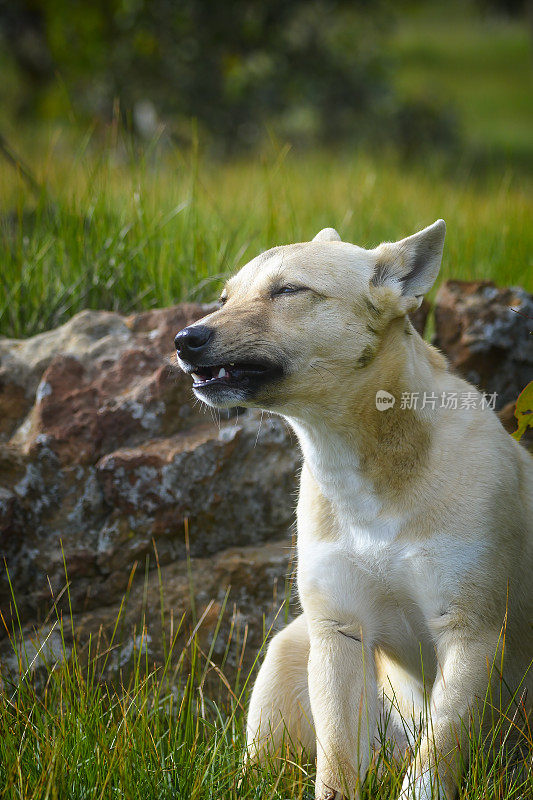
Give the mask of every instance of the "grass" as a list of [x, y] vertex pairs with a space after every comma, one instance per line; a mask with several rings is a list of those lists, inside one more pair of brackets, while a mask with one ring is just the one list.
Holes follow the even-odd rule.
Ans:
[[[165, 661], [158, 665], [150, 663], [143, 643], [148, 633], [141, 618], [131, 640], [129, 669], [115, 673], [115, 680], [105, 679], [108, 662], [118, 645], [113, 641], [104, 648], [100, 636], [86, 639], [84, 644], [67, 641], [62, 617], [57, 615], [56, 626], [61, 635], [61, 645], [52, 656], [45, 639], [35, 642], [32, 655], [21, 648], [16, 623], [9, 631], [18, 668], [14, 674], [0, 667], [0, 687], [4, 688], [0, 710], [0, 797], [6, 800], [42, 800], [124, 798], [131, 800], [261, 800], [308, 800], [313, 797], [314, 765], [301, 753], [295, 755], [287, 751], [260, 769], [243, 770], [246, 698], [256, 670], [245, 676], [239, 669], [229, 677], [212, 660], [215, 640], [207, 653], [201, 649], [194, 628], [190, 636], [180, 624], [165, 640]], [[497, 718], [485, 742], [473, 735], [470, 744], [471, 768], [463, 783], [459, 800], [533, 798], [533, 779], [530, 766], [533, 744], [529, 730], [522, 740], [528, 765], [525, 774], [505, 760], [499, 745], [509, 724]], [[365, 786], [364, 798], [382, 800], [397, 797], [409, 758], [393, 758], [385, 722], [380, 750], [375, 753]], [[492, 762], [487, 758], [484, 747], [488, 742], [496, 756]], [[487, 699], [483, 713], [490, 714], [490, 703]], [[214, 635], [220, 630], [220, 617]]]
[[149, 307], [170, 305], [182, 300], [206, 300], [215, 298], [225, 275], [264, 249], [277, 244], [310, 239], [321, 227], [334, 225], [346, 239], [370, 248], [381, 241], [398, 239], [443, 216], [449, 226], [441, 278], [490, 279], [500, 284], [519, 284], [531, 289], [533, 241], [531, 185], [533, 180], [510, 171], [494, 171], [478, 181], [466, 165], [456, 165], [449, 177], [435, 158], [419, 165], [403, 165], [391, 153], [378, 157], [356, 152], [294, 154], [274, 144], [262, 158], [214, 164], [196, 152], [186, 154], [169, 144], [137, 149], [115, 131], [113, 141], [102, 144], [89, 137], [76, 149], [61, 130], [37, 144], [37, 155], [20, 146], [42, 189], [32, 192], [23, 176], [7, 166], [0, 172], [0, 335], [22, 338], [59, 325], [83, 308], [113, 309], [124, 312]]
[[276, 143], [262, 156], [222, 164], [208, 159], [197, 149], [187, 153], [163, 137], [141, 148], [128, 141], [114, 121], [107, 134], [95, 132], [82, 135], [72, 119], [70, 125], [20, 131], [4, 119], [2, 125], [39, 182], [37, 192], [4, 160], [0, 164], [0, 336], [25, 337], [59, 325], [83, 307], [113, 309], [125, 312], [192, 299], [214, 299], [224, 276], [262, 250], [276, 244], [308, 239], [322, 227], [334, 225], [347, 240], [366, 246], [401, 237], [443, 216], [449, 224], [441, 280], [448, 278], [481, 279], [533, 288], [533, 199], [533, 118], [530, 32], [524, 19], [507, 20], [482, 13], [476, 3], [411, 2], [405, 10], [396, 12], [389, 45], [394, 80], [401, 97], [427, 98], [456, 110], [464, 137], [460, 153], [451, 160], [430, 152], [421, 153], [415, 163], [405, 164], [388, 152], [370, 154], [357, 151], [309, 152], [299, 155]]

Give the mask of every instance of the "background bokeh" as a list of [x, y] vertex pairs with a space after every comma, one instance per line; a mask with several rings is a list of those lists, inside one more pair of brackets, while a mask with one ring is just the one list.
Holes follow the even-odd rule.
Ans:
[[217, 292], [216, 282], [261, 248], [311, 236], [323, 225], [336, 225], [344, 237], [367, 246], [404, 235], [444, 215], [449, 225], [443, 277], [483, 278], [531, 286], [531, 195], [533, 156], [532, 2], [477, 0], [462, 2], [402, 2], [355, 0], [228, 0], [224, 4], [197, 0], [81, 0], [0, 0], [0, 251], [3, 293], [0, 297], [0, 334], [22, 337], [59, 324], [84, 307], [130, 310], [188, 299], [210, 299]]

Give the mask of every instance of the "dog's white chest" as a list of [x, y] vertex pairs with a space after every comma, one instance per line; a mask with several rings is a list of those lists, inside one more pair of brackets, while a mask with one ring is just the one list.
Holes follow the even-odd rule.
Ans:
[[400, 534], [407, 521], [401, 517], [385, 516], [379, 499], [357, 471], [342, 465], [342, 453], [332, 454], [326, 470], [324, 461], [308, 465], [317, 487], [330, 504], [332, 517], [328, 520], [314, 514], [312, 488], [303, 485], [298, 517], [298, 586], [304, 609], [322, 618], [337, 622], [347, 630], [352, 626], [355, 632], [361, 627], [370, 631], [375, 642], [393, 651], [404, 661], [408, 660], [406, 649], [419, 653], [418, 641], [430, 638], [425, 620], [432, 610], [420, 608], [421, 590], [428, 570], [425, 559], [413, 557], [413, 553], [407, 550]]
[[[298, 431], [308, 466], [304, 469], [298, 514], [298, 587], [304, 610], [355, 631], [366, 628], [376, 644], [389, 650], [407, 664], [412, 653], [419, 657], [420, 645], [429, 647], [432, 641], [427, 621], [437, 614], [440, 600], [435, 591], [435, 578], [439, 568], [438, 548], [406, 543], [402, 531], [409, 528], [409, 519], [385, 514], [383, 503], [359, 469], [356, 454], [340, 439], [322, 438], [319, 448], [311, 435]], [[326, 506], [316, 498], [318, 492], [327, 501]]]
[[305, 585], [299, 588], [309, 587], [310, 591], [329, 596], [332, 604], [337, 603], [340, 611], [350, 615], [350, 610], [357, 614], [361, 602], [367, 606], [378, 601], [381, 605], [398, 604], [408, 596], [412, 587], [412, 573], [402, 556], [401, 548], [396, 544], [396, 534], [401, 524], [399, 520], [368, 527], [362, 527], [356, 524], [340, 523], [334, 539], [322, 539], [317, 531], [300, 514], [298, 536], [299, 572]]
[[420, 666], [420, 645], [426, 654], [431, 646], [431, 636], [427, 626], [425, 609], [418, 603], [422, 578], [418, 565], [405, 558], [402, 546], [397, 541], [396, 534], [400, 523], [396, 521], [389, 524], [366, 528], [354, 525], [341, 528], [334, 542], [317, 539], [316, 533], [299, 524], [298, 541], [298, 585], [303, 608], [307, 613], [336, 624], [344, 631], [358, 635], [361, 628], [374, 643], [393, 655], [400, 662], [415, 670]]

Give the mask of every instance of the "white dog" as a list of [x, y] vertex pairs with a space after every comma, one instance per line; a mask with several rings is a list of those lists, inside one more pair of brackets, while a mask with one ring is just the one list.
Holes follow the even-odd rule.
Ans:
[[254, 688], [248, 718], [249, 756], [255, 760], [280, 747], [285, 736], [317, 754], [316, 799], [357, 797], [367, 768], [380, 714], [417, 723], [412, 744], [417, 749], [403, 784], [402, 798], [453, 798], [468, 751], [468, 739], [484, 716], [490, 722], [495, 705], [510, 709], [517, 727], [531, 709], [533, 673], [526, 674], [533, 656], [533, 473], [531, 456], [506, 433], [484, 397], [450, 371], [444, 358], [415, 332], [408, 318], [438, 276], [446, 228], [442, 219], [409, 238], [368, 250], [343, 242], [333, 229], [322, 230], [312, 242], [274, 248], [251, 261], [226, 284], [220, 309], [176, 335], [179, 364], [193, 376], [195, 395], [212, 406], [255, 406], [282, 414], [297, 432], [304, 458], [298, 512], [298, 590], [304, 613], [272, 640]]

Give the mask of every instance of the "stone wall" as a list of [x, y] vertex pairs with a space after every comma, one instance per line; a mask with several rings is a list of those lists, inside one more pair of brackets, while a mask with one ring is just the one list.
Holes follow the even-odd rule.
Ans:
[[[187, 304], [125, 317], [115, 313], [84, 311], [59, 328], [24, 341], [0, 340], [0, 550], [7, 563], [22, 625], [37, 626], [52, 652], [57, 637], [50, 611], [55, 601], [58, 612], [67, 610], [65, 563], [68, 571], [70, 601], [78, 634], [112, 630], [125, 591], [130, 594], [123, 621], [129, 629], [143, 616], [150, 630], [150, 651], [156, 660], [160, 655], [160, 576], [166, 616], [183, 617], [183, 632], [204, 615], [200, 629], [208, 639], [225, 601], [228, 609], [226, 631], [237, 625], [247, 632], [252, 653], [263, 638], [263, 613], [271, 624], [284, 597], [291, 594], [291, 536], [299, 459], [297, 443], [281, 419], [258, 413], [213, 416], [193, 398], [189, 379], [175, 368], [172, 347], [175, 332], [209, 311], [209, 307]], [[510, 430], [515, 428], [511, 403], [533, 374], [533, 302], [533, 298], [521, 289], [500, 290], [488, 283], [465, 284], [451, 280], [440, 289], [435, 305], [435, 339], [455, 368], [486, 391], [498, 392], [498, 405]], [[5, 571], [0, 576], [0, 608], [7, 620], [13, 613], [11, 592]], [[414, 323], [421, 329], [425, 325], [428, 309], [425, 303]], [[10, 652], [0, 629], [0, 659]]]

